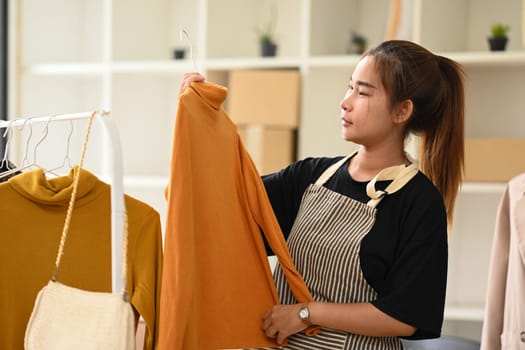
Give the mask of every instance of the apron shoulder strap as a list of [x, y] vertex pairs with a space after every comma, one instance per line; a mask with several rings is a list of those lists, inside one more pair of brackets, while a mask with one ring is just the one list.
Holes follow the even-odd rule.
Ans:
[[316, 185], [322, 186], [332, 175], [334, 175], [337, 170], [351, 157], [356, 153], [354, 153], [345, 157], [344, 157], [326, 169], [316, 181], [315, 184]]
[[[375, 208], [384, 196], [395, 192], [402, 188], [407, 183], [417, 174], [418, 170], [416, 163], [414, 161], [408, 165], [401, 165], [389, 167], [382, 170], [367, 184], [367, 195], [371, 198], [366, 205]], [[393, 181], [383, 190], [376, 190], [375, 187], [376, 181], [391, 180]]]

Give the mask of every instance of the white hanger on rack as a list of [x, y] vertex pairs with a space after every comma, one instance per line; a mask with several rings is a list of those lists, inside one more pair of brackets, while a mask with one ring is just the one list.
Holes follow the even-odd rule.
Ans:
[[[12, 168], [7, 165], [7, 171], [0, 173], [0, 179], [31, 168], [38, 167], [43, 168], [46, 174], [50, 174], [54, 176], [58, 176], [56, 171], [62, 168], [73, 168], [69, 154], [71, 140], [74, 130], [73, 120], [69, 120], [70, 127], [66, 142], [66, 149], [62, 164], [54, 168], [47, 168], [38, 163], [37, 158], [37, 151], [39, 147], [48, 135], [49, 133], [49, 125], [53, 120], [54, 116], [50, 116], [44, 127], [42, 136], [41, 137], [34, 147], [33, 154], [33, 162], [29, 164], [29, 148], [32, 135], [32, 124], [29, 122], [29, 133], [26, 139], [23, 159], [21, 163], [18, 167]], [[3, 158], [0, 164], [3, 167], [9, 163], [8, 156], [8, 147], [9, 139], [6, 139], [6, 146]], [[24, 130], [25, 126], [31, 118], [26, 118], [19, 130]], [[5, 138], [7, 133], [8, 127], [4, 133], [3, 137]], [[13, 124], [13, 121], [9, 122]]]
[[9, 132], [12, 122], [12, 120], [9, 125], [9, 127], [6, 127], [4, 132], [2, 136], [5, 141], [5, 145], [4, 154], [1, 161], [0, 162], [0, 168], [4, 168], [8, 169], [7, 171], [11, 170], [10, 166], [10, 162], [8, 158], [8, 154], [10, 142]]
[[[37, 151], [39, 147], [43, 142], [45, 140], [49, 133], [49, 125], [52, 121], [54, 117], [55, 116], [51, 116], [46, 123], [44, 127], [42, 135], [38, 142], [35, 144], [33, 152], [33, 162], [27, 166], [24, 170], [30, 168], [38, 167], [43, 168], [46, 173], [50, 172], [50, 171], [43, 166], [38, 163], [37, 160]], [[51, 172], [54, 176], [55, 175], [57, 174], [54, 174]]]
[[[28, 163], [28, 157], [29, 145], [32, 134], [32, 129], [31, 124], [29, 124], [30, 132], [26, 140], [26, 144], [24, 158], [20, 166], [7, 171], [0, 174], [0, 178], [6, 177], [16, 173], [25, 171], [29, 169], [38, 167], [44, 169], [45, 172], [57, 176], [57, 174], [50, 170], [40, 165], [37, 160], [37, 151], [40, 144], [44, 141], [47, 136], [49, 132], [49, 125], [54, 117], [52, 115], [47, 121], [44, 127], [41, 138], [37, 142], [34, 147], [33, 154], [33, 162]], [[22, 125], [21, 130], [22, 130], [29, 119], [26, 119]], [[6, 151], [4, 155], [4, 159], [7, 159], [7, 145], [6, 147]]]
[[62, 164], [54, 168], [50, 169], [46, 171], [53, 174], [55, 172], [60, 169], [65, 168], [71, 169], [72, 167], [70, 156], [69, 157], [71, 139], [74, 131], [74, 127], [73, 122], [72, 120], [69, 120], [70, 127], [69, 129], [69, 133], [66, 140], [66, 148], [65, 153]]
[[[10, 121], [3, 134], [3, 138], [6, 140], [4, 154], [0, 165], [8, 169], [0, 174], [0, 179], [4, 178], [9, 177], [22, 171], [24, 167], [24, 164], [27, 160], [28, 155], [27, 151], [30, 139], [32, 135], [32, 129], [30, 124], [30, 131], [29, 135], [26, 140], [26, 152], [24, 156], [24, 159], [21, 166], [10, 168], [11, 163], [12, 164], [8, 158], [10, 141], [12, 137], [9, 132], [15, 120]], [[26, 119], [20, 128], [20, 130], [23, 130], [27, 122]]]
[[[26, 139], [24, 151], [24, 157], [22, 161], [20, 166], [24, 166], [24, 165], [28, 164], [29, 152], [29, 146], [33, 132], [32, 124], [30, 122], [29, 125], [29, 133]], [[20, 129], [22, 132], [27, 122], [27, 120], [25, 120]]]

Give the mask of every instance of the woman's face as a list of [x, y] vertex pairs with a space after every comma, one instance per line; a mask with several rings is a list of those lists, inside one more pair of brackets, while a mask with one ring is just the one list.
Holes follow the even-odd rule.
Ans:
[[395, 126], [392, 109], [390, 105], [389, 98], [376, 71], [374, 57], [366, 56], [358, 64], [353, 73], [346, 93], [340, 104], [341, 109], [342, 131], [342, 136], [344, 140], [352, 142], [369, 147], [382, 143], [394, 136], [393, 130]]

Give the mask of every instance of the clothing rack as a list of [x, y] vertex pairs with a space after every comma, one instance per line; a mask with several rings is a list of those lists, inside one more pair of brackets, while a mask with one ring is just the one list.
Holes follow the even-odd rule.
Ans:
[[[124, 202], [123, 178], [122, 154], [120, 140], [117, 128], [112, 119], [107, 116], [107, 112], [101, 111], [95, 111], [95, 118], [100, 124], [105, 132], [105, 136], [109, 139], [109, 153], [106, 159], [108, 166], [108, 174], [111, 185], [111, 254], [112, 276], [112, 292], [121, 292], [125, 287], [124, 283], [125, 279], [122, 275], [123, 247], [124, 222], [126, 213]], [[9, 128], [37, 123], [49, 123], [50, 126], [53, 122], [85, 119], [89, 119], [94, 112], [81, 112], [77, 113], [21, 118], [5, 121], [0, 121], [0, 128]]]

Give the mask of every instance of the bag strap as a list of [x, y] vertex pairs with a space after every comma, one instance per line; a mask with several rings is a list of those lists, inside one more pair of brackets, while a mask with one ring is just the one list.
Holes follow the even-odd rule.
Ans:
[[[72, 192], [67, 211], [64, 226], [62, 232], [58, 251], [55, 263], [54, 271], [51, 279], [56, 283], [59, 268], [64, 251], [65, 244], [69, 230], [73, 210], [79, 183], [80, 174], [84, 160], [90, 133], [94, 118], [99, 112], [106, 116], [110, 114], [104, 111], [104, 112], [95, 111], [90, 115], [82, 147], [80, 160], [77, 168], [74, 172]], [[123, 250], [122, 277], [124, 282], [123, 291], [122, 291], [125, 301], [129, 300], [127, 292], [127, 257], [128, 235], [128, 225], [126, 212], [124, 214], [124, 227]]]

